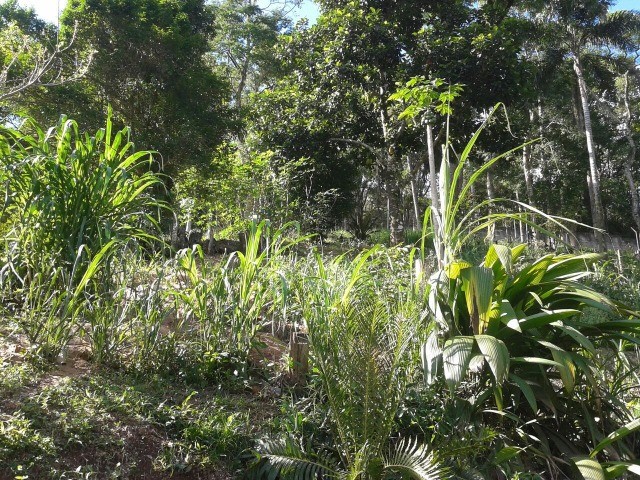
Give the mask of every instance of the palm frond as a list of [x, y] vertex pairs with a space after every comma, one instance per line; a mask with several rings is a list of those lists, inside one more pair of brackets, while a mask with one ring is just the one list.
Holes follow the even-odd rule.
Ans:
[[621, 10], [615, 12], [609, 13], [604, 20], [593, 26], [589, 35], [590, 43], [595, 46], [599, 46], [610, 45], [625, 51], [633, 49], [637, 44], [636, 40], [640, 32], [640, 13], [626, 10]]
[[339, 469], [337, 462], [328, 455], [317, 454], [313, 455], [303, 451], [291, 438], [276, 440], [266, 440], [261, 442], [258, 448], [259, 459], [252, 469], [249, 477], [256, 480], [266, 479], [271, 480], [275, 478], [297, 480], [341, 480], [344, 476], [344, 472]]
[[436, 459], [433, 453], [429, 451], [427, 446], [418, 442], [417, 439], [405, 438], [398, 443], [389, 453], [384, 459], [384, 470], [390, 473], [399, 473], [410, 477], [417, 480], [437, 480], [448, 478], [446, 471], [439, 463]]

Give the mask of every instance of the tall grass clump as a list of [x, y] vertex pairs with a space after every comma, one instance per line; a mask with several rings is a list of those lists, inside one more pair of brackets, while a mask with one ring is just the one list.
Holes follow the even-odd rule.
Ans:
[[[87, 289], [91, 289], [92, 302], [110, 278], [113, 259], [125, 244], [140, 246], [157, 240], [158, 211], [167, 206], [153, 195], [163, 186], [162, 178], [153, 171], [156, 166], [151, 152], [136, 151], [126, 128], [114, 133], [110, 114], [105, 128], [97, 131], [94, 136], [81, 133], [76, 122], [63, 116], [58, 125], [45, 131], [33, 122], [25, 122], [18, 131], [0, 127], [0, 180], [4, 187], [5, 200], [0, 219], [3, 226], [2, 275], [4, 304], [21, 311], [20, 315], [27, 318], [43, 316], [43, 321], [20, 321], [31, 341], [36, 344], [55, 343], [60, 350], [73, 327], [77, 310], [86, 299]], [[52, 318], [60, 324], [56, 329], [43, 328], [36, 334], [27, 324], [47, 324]], [[55, 342], [48, 332], [67, 328], [67, 332]], [[37, 294], [46, 296], [48, 301], [36, 300]]]

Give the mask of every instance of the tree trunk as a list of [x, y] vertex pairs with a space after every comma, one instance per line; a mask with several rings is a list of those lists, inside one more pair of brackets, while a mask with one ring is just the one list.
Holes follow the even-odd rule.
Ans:
[[379, 114], [385, 146], [384, 159], [384, 164], [382, 171], [384, 176], [383, 181], [388, 202], [388, 219], [390, 234], [390, 241], [391, 245], [396, 245], [402, 243], [404, 239], [403, 210], [401, 184], [402, 174], [402, 167], [397, 154], [396, 141], [396, 132], [391, 132], [390, 117], [387, 108], [388, 88], [380, 87], [380, 97], [381, 101]]
[[433, 208], [440, 210], [437, 182], [437, 174], [436, 165], [435, 150], [432, 125], [428, 124], [426, 126], [426, 139], [429, 167], [430, 194]]
[[606, 246], [603, 232], [606, 227], [604, 216], [604, 210], [600, 193], [600, 181], [599, 172], [594, 143], [588, 97], [588, 90], [584, 79], [582, 66], [578, 55], [574, 53], [573, 58], [573, 66], [577, 77], [584, 119], [584, 128], [589, 159], [590, 183], [591, 183], [589, 191], [591, 197], [593, 226], [602, 231], [596, 231], [596, 238], [599, 250], [603, 251]]
[[388, 224], [390, 232], [390, 242], [392, 246], [400, 244], [404, 241], [403, 209], [402, 202], [402, 196], [399, 179], [397, 160], [390, 152], [387, 159], [387, 167], [384, 177], [385, 192], [388, 202]]
[[640, 200], [638, 194], [638, 187], [633, 177], [632, 168], [635, 161], [637, 147], [633, 137], [632, 124], [632, 116], [629, 101], [629, 71], [624, 74], [624, 85], [623, 98], [625, 110], [625, 134], [629, 148], [629, 152], [625, 160], [624, 167], [625, 176], [628, 186], [630, 194], [632, 211], [632, 216], [639, 232], [640, 230]]
[[[523, 147], [522, 161], [526, 192], [528, 204], [535, 207], [534, 191], [533, 184], [533, 177], [531, 169], [531, 146], [530, 144]], [[532, 128], [533, 126], [534, 114], [533, 110], [529, 110], [529, 114]], [[525, 143], [530, 141], [531, 139], [528, 135], [525, 139]]]
[[421, 229], [421, 221], [419, 208], [417, 187], [416, 184], [413, 166], [411, 161], [411, 157], [407, 154], [407, 166], [410, 177], [410, 184], [414, 211], [415, 227], [417, 230]]
[[[487, 198], [492, 201], [495, 197], [495, 192], [493, 178], [493, 173], [491, 168], [487, 170], [486, 182], [487, 194]], [[494, 238], [494, 225], [490, 225], [487, 230], [487, 237], [490, 242], [493, 242]], [[489, 208], [490, 212], [492, 209], [490, 206]]]

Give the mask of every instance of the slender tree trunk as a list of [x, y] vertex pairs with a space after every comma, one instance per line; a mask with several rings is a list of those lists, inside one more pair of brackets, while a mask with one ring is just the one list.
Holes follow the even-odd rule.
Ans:
[[[524, 225], [522, 221], [522, 219], [520, 219], [518, 223], [519, 225], [519, 232], [520, 242], [523, 243], [525, 242], [525, 238]], [[516, 190], [516, 199], [519, 203], [520, 199], [519, 192], [520, 191]], [[521, 214], [522, 208], [518, 205], [518, 210]]]
[[[528, 204], [535, 207], [536, 203], [534, 194], [533, 175], [531, 166], [532, 146], [527, 144], [523, 149], [522, 158], [523, 173], [524, 175], [526, 196]], [[541, 127], [542, 108], [540, 99], [538, 99], [538, 110], [539, 126], [538, 134], [541, 138], [543, 134]], [[529, 116], [531, 128], [534, 128], [535, 114], [536, 116], [534, 109], [529, 109]], [[535, 245], [537, 233], [535, 229], [532, 229], [532, 241]], [[532, 135], [528, 134], [524, 141], [527, 142], [531, 140]], [[521, 234], [524, 243], [524, 235]], [[527, 236], [527, 243], [528, 241], [528, 234]]]
[[[531, 145], [526, 145], [523, 149], [522, 162], [527, 200], [531, 206], [535, 206], [533, 182], [533, 177], [531, 169]], [[534, 111], [530, 109], [529, 114], [532, 127], [535, 116]], [[529, 135], [525, 139], [525, 143], [530, 141], [531, 139]]]
[[633, 137], [632, 124], [632, 116], [629, 101], [629, 71], [624, 74], [624, 83], [623, 98], [625, 110], [625, 134], [629, 148], [629, 152], [625, 160], [624, 167], [625, 176], [629, 190], [631, 199], [632, 215], [637, 228], [640, 232], [640, 200], [638, 194], [638, 187], [633, 177], [632, 168], [635, 160], [637, 149], [636, 143]]
[[238, 85], [235, 92], [235, 99], [236, 107], [239, 111], [243, 105], [243, 101], [244, 91], [247, 81], [250, 63], [248, 56], [244, 61], [240, 70], [240, 77]]
[[431, 125], [427, 123], [426, 128], [426, 139], [428, 158], [429, 170], [430, 192], [432, 206], [438, 210], [440, 210], [437, 182], [437, 176], [435, 152], [435, 148], [433, 134], [433, 129]]
[[387, 160], [388, 168], [384, 177], [385, 191], [388, 202], [388, 224], [390, 232], [390, 240], [392, 245], [396, 245], [402, 243], [404, 239], [403, 210], [402, 205], [402, 196], [399, 179], [400, 175], [396, 170], [398, 170], [398, 163], [395, 155], [389, 154]]
[[391, 132], [391, 128], [389, 114], [387, 108], [387, 102], [388, 92], [386, 88], [380, 87], [380, 93], [381, 103], [379, 112], [383, 136], [385, 144], [384, 165], [382, 172], [384, 176], [382, 180], [384, 184], [388, 203], [388, 219], [390, 234], [390, 241], [393, 246], [402, 243], [404, 239], [403, 211], [401, 186], [402, 172], [402, 167], [397, 152], [395, 135]]
[[[487, 171], [486, 181], [487, 197], [489, 200], [493, 200], [495, 197], [495, 192], [493, 178], [493, 173], [491, 167]], [[490, 242], [493, 242], [494, 236], [494, 226], [492, 225], [487, 228], [487, 236]], [[491, 206], [490, 209], [491, 211]]]
[[584, 129], [586, 137], [587, 148], [589, 159], [589, 170], [590, 186], [589, 191], [591, 198], [592, 208], [592, 217], [594, 227], [601, 230], [596, 232], [596, 238], [599, 250], [603, 251], [606, 246], [604, 236], [602, 232], [606, 227], [604, 216], [604, 210], [600, 193], [600, 180], [592, 129], [587, 87], [584, 79], [582, 66], [578, 55], [574, 53], [573, 60], [573, 64], [577, 79], [581, 100], [584, 119]]
[[416, 229], [421, 229], [421, 222], [419, 208], [417, 187], [413, 170], [413, 166], [411, 161], [411, 157], [407, 154], [407, 167], [409, 172], [410, 178], [410, 183], [414, 213], [415, 225]]

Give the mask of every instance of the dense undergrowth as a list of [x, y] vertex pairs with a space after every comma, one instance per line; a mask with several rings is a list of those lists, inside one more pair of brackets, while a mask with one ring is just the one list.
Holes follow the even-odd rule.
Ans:
[[[533, 247], [484, 243], [477, 234], [501, 218], [479, 209], [462, 214], [467, 188], [485, 169], [462, 177], [473, 139], [452, 173], [443, 161], [441, 205], [427, 212], [425, 229], [412, 246], [362, 248], [341, 254], [325, 252], [292, 224], [274, 228], [266, 221], [250, 224], [246, 249], [221, 258], [207, 258], [199, 247], [161, 256], [160, 216], [169, 205], [157, 200], [162, 183], [150, 152], [135, 152], [126, 131], [112, 133], [110, 123], [93, 137], [81, 135], [74, 123], [66, 120], [46, 133], [30, 125], [30, 133], [1, 130], [0, 145], [4, 191], [1, 285], [0, 478], [257, 478], [433, 479], [440, 478], [613, 478], [638, 471], [638, 356], [640, 265], [632, 256], [620, 261], [592, 254], [541, 252]], [[310, 368], [306, 371], [303, 357], [289, 354], [288, 342], [308, 341]], [[531, 223], [531, 216], [505, 217]]]

